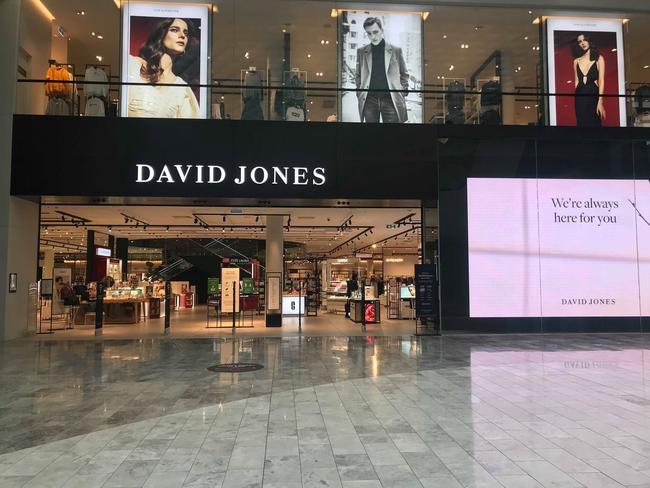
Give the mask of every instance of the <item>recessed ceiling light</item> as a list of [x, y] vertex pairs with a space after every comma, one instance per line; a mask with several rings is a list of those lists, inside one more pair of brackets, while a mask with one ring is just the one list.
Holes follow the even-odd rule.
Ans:
[[447, 39], [447, 35], [445, 34], [444, 33], [442, 37], [444, 38], [442, 39]]
[[643, 69], [649, 69], [650, 67], [650, 65], [645, 65], [644, 64]]
[[453, 71], [455, 67], [453, 66], [455, 65], [450, 65], [449, 70], [449, 71]]
[[98, 34], [97, 37], [98, 39], [102, 40], [104, 38], [103, 35]]
[[307, 54], [307, 57], [310, 58], [311, 58], [311, 54]]
[[103, 58], [102, 56], [98, 55], [96, 57], [97, 61], [101, 62]]

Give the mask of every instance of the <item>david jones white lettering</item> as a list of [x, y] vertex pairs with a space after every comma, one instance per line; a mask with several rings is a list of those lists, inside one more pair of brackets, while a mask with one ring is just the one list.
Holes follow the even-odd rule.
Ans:
[[[273, 166], [269, 168], [258, 166], [253, 167], [245, 166], [238, 166], [234, 180], [235, 184], [242, 185], [248, 182], [258, 185], [270, 184], [277, 185], [309, 185], [322, 186], [326, 181], [325, 167], [318, 167], [311, 169], [304, 167]], [[174, 183], [219, 184], [224, 182], [227, 177], [227, 171], [220, 165], [164, 165], [159, 169], [147, 164], [137, 164], [137, 176], [136, 183]]]

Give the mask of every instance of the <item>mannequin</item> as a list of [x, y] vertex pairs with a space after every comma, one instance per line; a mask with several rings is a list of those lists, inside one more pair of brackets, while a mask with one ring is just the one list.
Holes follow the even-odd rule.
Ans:
[[254, 66], [249, 67], [244, 76], [242, 94], [243, 102], [244, 104], [241, 117], [242, 120], [264, 120], [264, 117], [261, 104], [263, 97], [262, 82], [260, 74]]

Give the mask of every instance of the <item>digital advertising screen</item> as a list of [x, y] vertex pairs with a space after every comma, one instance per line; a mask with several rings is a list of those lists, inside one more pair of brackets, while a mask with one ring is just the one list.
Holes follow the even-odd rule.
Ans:
[[650, 316], [650, 180], [478, 178], [467, 178], [469, 287], [470, 317], [628, 317]]
[[391, 123], [423, 123], [423, 93], [414, 93], [409, 90], [421, 90], [423, 86], [422, 18], [420, 13], [411, 13], [376, 11], [339, 10], [339, 84], [344, 89], [357, 89], [370, 91], [343, 91], [340, 97], [340, 121], [347, 122]]
[[129, 82], [137, 85], [121, 85], [121, 116], [128, 117], [171, 118], [207, 118], [209, 102], [207, 87], [188, 86], [208, 84], [209, 70], [209, 17], [210, 9], [209, 5], [161, 3], [128, 2], [123, 4], [122, 31], [122, 82]]
[[623, 40], [623, 24], [621, 19], [604, 19], [551, 17], [546, 22], [546, 50], [549, 93], [566, 96], [550, 97], [549, 104], [550, 125], [589, 127], [621, 127], [626, 125], [625, 98], [605, 95], [625, 95], [624, 47]]

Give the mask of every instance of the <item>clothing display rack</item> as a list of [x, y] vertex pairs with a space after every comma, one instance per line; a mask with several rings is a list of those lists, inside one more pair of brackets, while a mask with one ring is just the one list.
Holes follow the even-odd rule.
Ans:
[[264, 115], [262, 107], [262, 102], [264, 98], [264, 87], [265, 81], [262, 77], [262, 73], [252, 66], [246, 69], [241, 69], [240, 76], [241, 96], [242, 107], [241, 108], [241, 120], [264, 120]]
[[[442, 80], [443, 98], [443, 117], [445, 123], [459, 124], [461, 125], [465, 123], [466, 113], [466, 99], [465, 95], [467, 84], [466, 78], [445, 78]], [[461, 97], [463, 102], [455, 100], [454, 96]]]
[[487, 106], [482, 103], [483, 91], [483, 87], [489, 83], [500, 83], [500, 78], [496, 76], [495, 77], [485, 78], [476, 80], [475, 92], [479, 92], [475, 95], [473, 95], [467, 117], [467, 123], [472, 124], [480, 124], [485, 123], [485, 114], [492, 110], [496, 110], [501, 117], [501, 107], [499, 102], [499, 104]]
[[[110, 102], [109, 91], [110, 93], [111, 65], [105, 64], [97, 64], [89, 63], [85, 65], [84, 82], [83, 88], [85, 101], [86, 103], [84, 113], [87, 116], [106, 116], [108, 111], [108, 106]], [[85, 84], [90, 81], [95, 82], [103, 82], [100, 84]], [[98, 76], [96, 70], [101, 70], [103, 75]], [[92, 100], [95, 99], [101, 103], [95, 102]], [[89, 80], [89, 76], [93, 78]]]
[[[46, 77], [47, 81], [45, 85], [46, 96], [49, 98], [47, 112], [50, 115], [77, 115], [77, 109], [79, 105], [79, 101], [77, 89], [75, 81], [75, 65], [70, 63], [59, 63], [54, 60], [50, 60], [48, 71]], [[57, 77], [50, 77], [52, 66], [64, 69], [67, 75], [66, 79]], [[68, 104], [67, 109], [61, 104]]]
[[[284, 71], [283, 76], [283, 89], [280, 93], [282, 101], [282, 116], [285, 121], [307, 121], [307, 99], [306, 95], [307, 79], [307, 71], [300, 70], [299, 68], [293, 68], [289, 71]], [[276, 97], [279, 95], [276, 92]]]

